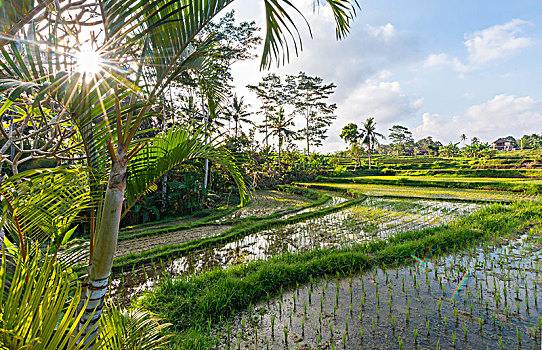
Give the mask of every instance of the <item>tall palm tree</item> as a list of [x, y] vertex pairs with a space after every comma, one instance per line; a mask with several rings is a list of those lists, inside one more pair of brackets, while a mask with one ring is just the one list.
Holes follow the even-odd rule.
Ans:
[[227, 116], [233, 120], [235, 124], [234, 128], [235, 130], [235, 138], [238, 139], [238, 130], [240, 123], [245, 123], [253, 125], [255, 124], [248, 118], [252, 113], [247, 111], [247, 108], [249, 105], [244, 104], [244, 97], [238, 98], [237, 95], [234, 95], [230, 108], [226, 112]]
[[[43, 9], [55, 1], [45, 0], [32, 9], [25, 9], [1, 39], [0, 91], [10, 97], [1, 101], [3, 109], [22, 94], [36, 106], [53, 101], [60, 115], [68, 117], [77, 129], [85, 168], [78, 168], [85, 175], [90, 196], [98, 205], [92, 208], [88, 276], [81, 296], [79, 327], [83, 334], [97, 334], [117, 244], [120, 222], [125, 212], [170, 169], [181, 162], [196, 158], [211, 159], [225, 166], [233, 174], [242, 195], [246, 192], [246, 187], [232, 157], [224, 147], [205, 142], [205, 133], [200, 129], [186, 126], [178, 130], [169, 130], [154, 138], [140, 139], [144, 122], [156, 117], [160, 110], [158, 101], [171, 82], [186, 72], [191, 72], [209, 83], [204, 86], [208, 94], [216, 94], [221, 87], [212, 83], [216, 70], [213, 63], [215, 37], [197, 38], [205, 26], [233, 0], [114, 0], [97, 0], [103, 35], [91, 38], [93, 65], [97, 72], [78, 70], [79, 60], [90, 58], [79, 47], [52, 40], [45, 51], [40, 51], [44, 44], [34, 45], [31, 40], [5, 46], [27, 36], [21, 32], [37, 33], [37, 22], [45, 18], [50, 29], [48, 36], [64, 39], [75, 32], [68, 28], [62, 33], [58, 32], [65, 23], [61, 12], [48, 11], [42, 18]], [[267, 29], [261, 64], [262, 69], [269, 67], [274, 60], [285, 62], [289, 58], [288, 43], [294, 41], [297, 54], [299, 39], [296, 24], [290, 15], [291, 3], [285, 0], [264, 0]], [[326, 0], [334, 14], [337, 38], [343, 38], [348, 33], [358, 5], [357, 0]], [[285, 33], [291, 34], [291, 41], [285, 40]], [[59, 48], [67, 51], [59, 56]], [[80, 40], [72, 38], [72, 43]]]
[[366, 145], [368, 152], [369, 169], [373, 168], [372, 167], [371, 160], [371, 153], [374, 146], [378, 144], [378, 137], [385, 139], [385, 136], [377, 132], [376, 131], [376, 124], [374, 121], [374, 117], [369, 117], [365, 122], [363, 127], [362, 134], [362, 143]]
[[463, 133], [460, 137], [460, 138], [463, 143], [467, 140], [467, 136]]
[[276, 136], [278, 140], [278, 155], [279, 175], [283, 174], [282, 173], [281, 152], [284, 141], [288, 141], [296, 136], [296, 132], [288, 128], [294, 125], [294, 116], [286, 117], [285, 113], [283, 108], [281, 107], [279, 111], [276, 115], [271, 117], [270, 134]]

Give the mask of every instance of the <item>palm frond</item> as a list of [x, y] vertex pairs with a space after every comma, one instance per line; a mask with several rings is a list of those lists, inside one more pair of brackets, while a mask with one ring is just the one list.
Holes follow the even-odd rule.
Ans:
[[169, 343], [169, 336], [164, 334], [163, 330], [171, 324], [160, 324], [159, 320], [155, 315], [145, 310], [137, 309], [123, 310], [111, 302], [109, 302], [107, 311], [100, 320], [101, 331], [100, 340], [96, 347], [111, 350], [151, 350], [163, 348]]
[[0, 268], [0, 310], [4, 311], [0, 315], [0, 349], [30, 349], [34, 350], [57, 349], [82, 349], [86, 348], [78, 344], [77, 340], [83, 338], [82, 333], [77, 331], [76, 326], [81, 314], [77, 310], [81, 288], [80, 284], [71, 282], [68, 274], [63, 271], [63, 267], [53, 258], [47, 254], [41, 254], [39, 249], [32, 249], [30, 254], [25, 257], [19, 254], [13, 275], [8, 277], [6, 266], [6, 254], [2, 252], [2, 264]]
[[206, 144], [205, 140], [206, 136], [203, 128], [197, 128], [191, 125], [187, 125], [176, 129], [171, 129], [151, 139], [147, 143], [131, 161], [128, 168], [130, 175], [127, 183], [124, 215], [134, 205], [141, 196], [148, 192], [149, 188], [170, 170], [176, 166], [189, 160], [201, 158], [208, 159], [223, 166], [233, 177], [238, 187], [243, 204], [249, 194], [246, 185], [231, 153], [224, 147], [213, 142]]
[[80, 212], [90, 207], [92, 203], [88, 188], [88, 173], [85, 169], [74, 167], [59, 167], [52, 169], [43, 169], [27, 171], [6, 179], [0, 183], [0, 194], [4, 200], [9, 202], [10, 213], [3, 226], [11, 242], [20, 246], [24, 245], [26, 240], [33, 242], [43, 242], [50, 239], [53, 245], [58, 248], [66, 242], [65, 237], [76, 221]]
[[[311, 36], [310, 27], [303, 15], [293, 4], [290, 0], [265, 0], [266, 22], [266, 35], [264, 43], [264, 49], [260, 67], [263, 69], [269, 69], [274, 59], [278, 65], [288, 63], [290, 56], [289, 42], [294, 45], [294, 53], [297, 55], [302, 48], [302, 42], [300, 33], [291, 12], [297, 12], [307, 25]], [[338, 39], [342, 39], [349, 33], [352, 20], [356, 15], [356, 8], [359, 8], [358, 0], [314, 0], [314, 7], [319, 6], [322, 1], [329, 6], [333, 12], [336, 26], [336, 35]]]

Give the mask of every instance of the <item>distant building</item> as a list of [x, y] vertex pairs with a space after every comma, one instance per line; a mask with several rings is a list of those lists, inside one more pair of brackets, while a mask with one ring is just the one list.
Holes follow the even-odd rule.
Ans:
[[419, 154], [422, 155], [429, 155], [430, 153], [428, 149], [426, 148], [424, 148], [420, 150]]
[[505, 151], [512, 151], [516, 149], [514, 145], [511, 140], [503, 138], [500, 138], [492, 143], [492, 147], [494, 150]]

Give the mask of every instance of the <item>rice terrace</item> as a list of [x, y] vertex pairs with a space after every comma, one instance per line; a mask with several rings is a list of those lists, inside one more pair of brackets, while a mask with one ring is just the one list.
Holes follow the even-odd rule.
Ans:
[[309, 349], [542, 349], [542, 102], [539, 67], [542, 5], [537, 2], [429, 4], [351, 0], [80, 0], [0, 0], [0, 248], [0, 349], [230, 350]]

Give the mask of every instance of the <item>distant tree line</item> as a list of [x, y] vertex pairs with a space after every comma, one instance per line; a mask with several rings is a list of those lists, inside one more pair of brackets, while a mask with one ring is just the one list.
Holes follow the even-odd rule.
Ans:
[[[349, 123], [343, 127], [340, 137], [349, 145], [348, 151], [355, 163], [356, 169], [360, 164], [360, 157], [365, 154], [369, 157], [369, 167], [371, 167], [370, 158], [372, 154], [378, 154], [402, 156], [428, 155], [450, 157], [464, 156], [473, 158], [490, 157], [497, 153], [492, 144], [486, 142], [482, 142], [476, 137], [472, 137], [468, 143], [469, 139], [465, 134], [459, 135], [459, 142], [451, 142], [446, 145], [428, 136], [419, 140], [415, 141], [411, 132], [407, 127], [399, 125], [393, 125], [389, 130], [389, 144], [382, 144], [377, 141], [376, 137], [385, 138], [375, 130], [374, 116], [367, 119], [364, 130], [358, 131], [357, 125], [353, 123]], [[521, 138], [516, 140], [512, 135], [501, 139], [510, 142], [512, 149], [522, 150], [527, 149], [542, 149], [542, 134], [537, 134], [525, 135]], [[367, 135], [372, 135], [370, 141], [364, 138]], [[369, 121], [369, 129], [366, 128]]]

